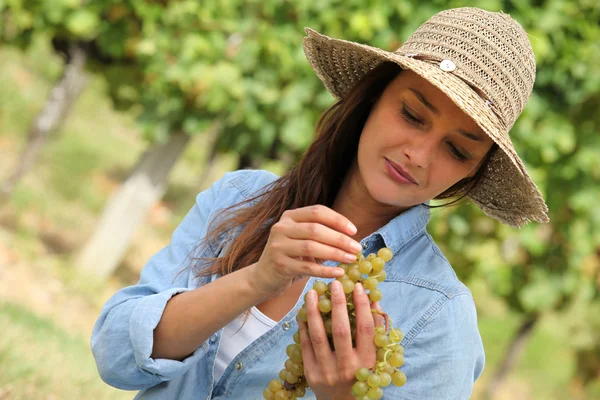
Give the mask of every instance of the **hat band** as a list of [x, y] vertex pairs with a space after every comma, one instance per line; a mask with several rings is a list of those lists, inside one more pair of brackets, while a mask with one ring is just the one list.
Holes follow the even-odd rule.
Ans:
[[450, 60], [442, 60], [438, 58], [427, 55], [421, 55], [417, 53], [409, 53], [403, 54], [397, 51], [396, 53], [402, 56], [407, 57], [433, 65], [437, 66], [448, 73], [453, 73], [453, 75], [460, 79], [472, 89], [485, 103], [485, 107], [495, 114], [505, 133], [508, 131], [506, 123], [495, 103], [490, 100], [485, 93], [474, 84], [466, 79], [466, 78], [459, 73], [455, 73], [457, 69], [454, 63]]

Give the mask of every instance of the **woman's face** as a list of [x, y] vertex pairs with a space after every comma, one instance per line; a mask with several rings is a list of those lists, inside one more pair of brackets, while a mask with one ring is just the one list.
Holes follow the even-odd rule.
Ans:
[[368, 192], [377, 202], [405, 209], [432, 199], [445, 191], [465, 177], [474, 175], [493, 142], [472, 120], [441, 91], [412, 71], [405, 70], [391, 82], [374, 105], [362, 131], [359, 143], [357, 161], [361, 177]]

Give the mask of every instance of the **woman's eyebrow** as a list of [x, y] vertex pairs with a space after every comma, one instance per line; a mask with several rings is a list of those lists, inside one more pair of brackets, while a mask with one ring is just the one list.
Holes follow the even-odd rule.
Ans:
[[458, 129], [457, 132], [462, 135], [474, 141], [481, 142], [485, 141], [484, 140], [481, 136], [470, 132], [468, 132], [462, 129]]
[[439, 115], [439, 110], [428, 101], [427, 100], [423, 95], [423, 94], [415, 89], [411, 88], [409, 88], [410, 91], [414, 93], [417, 98], [423, 103], [423, 105], [433, 112], [434, 114]]

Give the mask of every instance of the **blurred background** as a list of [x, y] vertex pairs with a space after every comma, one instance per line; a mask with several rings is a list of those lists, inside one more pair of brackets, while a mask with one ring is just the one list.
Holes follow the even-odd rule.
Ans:
[[297, 162], [312, 139], [314, 126], [321, 112], [334, 101], [310, 68], [301, 48], [304, 26], [329, 35], [394, 50], [424, 21], [442, 9], [469, 5], [509, 13], [527, 29], [537, 59], [538, 71], [534, 93], [512, 132], [513, 141], [549, 204], [551, 224], [531, 224], [519, 230], [500, 225], [469, 204], [435, 211], [429, 229], [474, 295], [487, 356], [486, 370], [474, 389], [473, 399], [600, 399], [600, 3], [596, 0], [445, 1], [441, 0], [126, 0], [0, 0], [0, 399], [131, 399], [134, 393], [111, 389], [99, 379], [89, 347], [90, 330], [104, 302], [119, 288], [135, 283], [146, 260], [169, 242], [170, 234], [194, 203], [196, 194], [228, 171], [244, 168], [262, 168], [281, 174]]

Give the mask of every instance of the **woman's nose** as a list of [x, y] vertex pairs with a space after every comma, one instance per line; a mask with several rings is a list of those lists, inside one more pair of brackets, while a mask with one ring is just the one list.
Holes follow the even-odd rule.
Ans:
[[438, 147], [436, 143], [437, 141], [432, 134], [423, 133], [413, 138], [407, 145], [404, 150], [406, 156], [409, 161], [419, 168], [426, 168], [430, 166], [431, 162], [435, 159]]

